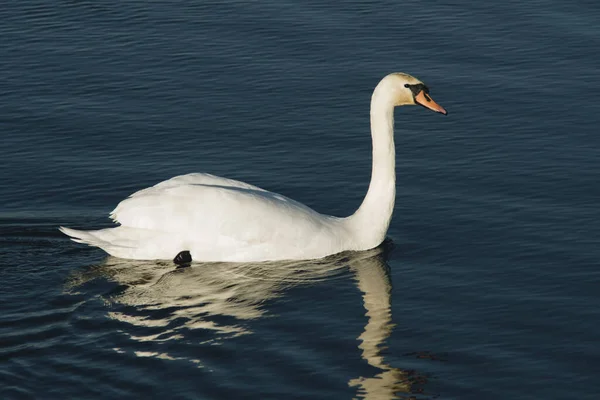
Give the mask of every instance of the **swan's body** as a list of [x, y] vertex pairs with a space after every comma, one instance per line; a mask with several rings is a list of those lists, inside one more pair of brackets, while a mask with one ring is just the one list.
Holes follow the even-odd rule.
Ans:
[[113, 256], [135, 259], [171, 259], [182, 250], [189, 250], [193, 259], [207, 261], [249, 261], [318, 258], [343, 250], [343, 244], [347, 240], [341, 219], [322, 215], [296, 201], [242, 182], [199, 173], [174, 177], [155, 186], [140, 191], [120, 203], [111, 214], [113, 221], [120, 223], [120, 227], [84, 232], [62, 229], [65, 233], [82, 241], [102, 248]]
[[414, 77], [404, 74], [390, 74], [379, 83], [373, 94], [371, 104], [371, 125], [373, 144], [373, 170], [368, 192], [360, 208], [351, 216], [344, 218], [323, 215], [296, 201], [246, 183], [205, 174], [191, 174], [178, 176], [137, 192], [121, 202], [111, 214], [111, 218], [122, 226], [92, 231], [82, 231], [66, 228], [60, 229], [76, 241], [99, 247], [115, 257], [134, 259], [171, 259], [181, 251], [188, 250], [195, 261], [259, 261], [293, 259], [314, 259], [348, 250], [366, 250], [378, 246], [385, 238], [393, 210], [395, 197], [395, 155], [393, 131], [395, 106], [419, 103], [438, 112], [447, 113], [427, 96], [428, 89]]

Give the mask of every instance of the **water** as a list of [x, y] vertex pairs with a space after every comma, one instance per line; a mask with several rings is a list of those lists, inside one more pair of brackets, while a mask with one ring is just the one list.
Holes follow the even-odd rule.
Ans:
[[[469, 3], [371, 1], [324, 5], [318, 1], [298, 2], [48, 2], [26, 0], [6, 3], [0, 11], [0, 129], [2, 137], [0, 172], [0, 398], [120, 398], [257, 399], [356, 398], [477, 399], [596, 399], [600, 395], [598, 294], [600, 245], [598, 162], [600, 6], [592, 1], [473, 2]], [[111, 226], [106, 214], [131, 192], [178, 174], [203, 171], [246, 181], [284, 194], [325, 213], [343, 216], [355, 211], [366, 191], [370, 172], [369, 96], [380, 78], [391, 71], [410, 72], [427, 83], [434, 98], [450, 112], [446, 118], [415, 107], [397, 111], [398, 197], [386, 247], [368, 253], [340, 255], [316, 262], [239, 265], [211, 264], [179, 269], [169, 263], [140, 263], [108, 258], [102, 251], [70, 242], [55, 229], [59, 225], [87, 228]]]

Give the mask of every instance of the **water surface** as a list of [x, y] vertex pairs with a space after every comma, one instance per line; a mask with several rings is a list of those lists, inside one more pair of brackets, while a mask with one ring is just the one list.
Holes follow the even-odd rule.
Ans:
[[[336, 5], [314, 1], [204, 2], [48, 2], [27, 0], [7, 3], [0, 11], [0, 128], [3, 149], [0, 170], [0, 398], [247, 398], [588, 399], [598, 399], [599, 331], [598, 259], [600, 234], [598, 137], [600, 6], [591, 1], [469, 2], [456, 5], [445, 2], [350, 1]], [[181, 173], [206, 172], [241, 180], [287, 195], [324, 213], [343, 216], [355, 211], [366, 191], [370, 174], [369, 102], [372, 89], [385, 74], [395, 71], [412, 73], [430, 86], [432, 96], [450, 112], [448, 118], [408, 106], [396, 112], [398, 196], [387, 245], [372, 252], [340, 255], [313, 262], [252, 264], [197, 264], [181, 269], [167, 262], [129, 262], [108, 257], [102, 251], [70, 242], [55, 229], [60, 225], [82, 228], [110, 227], [107, 214], [130, 193]]]

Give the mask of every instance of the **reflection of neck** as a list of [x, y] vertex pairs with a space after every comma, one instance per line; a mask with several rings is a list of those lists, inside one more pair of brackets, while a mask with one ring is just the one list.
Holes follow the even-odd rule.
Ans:
[[377, 265], [379, 268], [372, 267], [355, 269], [359, 289], [363, 292], [363, 300], [368, 320], [363, 332], [358, 338], [362, 342], [359, 346], [363, 352], [363, 358], [372, 366], [382, 369], [389, 369], [389, 366], [385, 365], [382, 357], [379, 353], [379, 346], [383, 344], [390, 334], [392, 327], [391, 320], [390, 297], [391, 287], [384, 269]]
[[381, 372], [372, 377], [362, 377], [350, 380], [349, 386], [360, 386], [360, 396], [370, 399], [389, 399], [396, 398], [396, 392], [410, 392], [410, 385], [403, 371], [388, 365], [380, 353], [382, 347], [392, 331], [393, 325], [391, 321], [391, 285], [382, 258], [378, 256], [370, 258], [374, 262], [365, 262], [361, 265], [357, 263], [353, 267], [359, 288], [363, 293], [363, 300], [368, 320], [363, 332], [358, 338], [362, 343], [358, 346], [362, 351], [362, 357], [372, 366], [378, 368]]
[[357, 244], [360, 250], [370, 249], [378, 245], [384, 240], [392, 215], [395, 199], [395, 158], [394, 135], [394, 104], [390, 99], [385, 87], [380, 84], [374, 91], [371, 102], [371, 127], [373, 154], [371, 179], [368, 191], [360, 207], [349, 219], [354, 232], [357, 236]]

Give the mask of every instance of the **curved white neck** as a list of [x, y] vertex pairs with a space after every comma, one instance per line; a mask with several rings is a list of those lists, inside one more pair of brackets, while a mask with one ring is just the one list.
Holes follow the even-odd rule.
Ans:
[[392, 215], [395, 201], [395, 158], [394, 135], [394, 102], [385, 87], [378, 85], [373, 94], [371, 101], [371, 110], [370, 114], [373, 154], [371, 179], [368, 191], [360, 207], [352, 216], [348, 217], [350, 228], [353, 232], [356, 242], [357, 250], [366, 250], [377, 246], [384, 241]]

